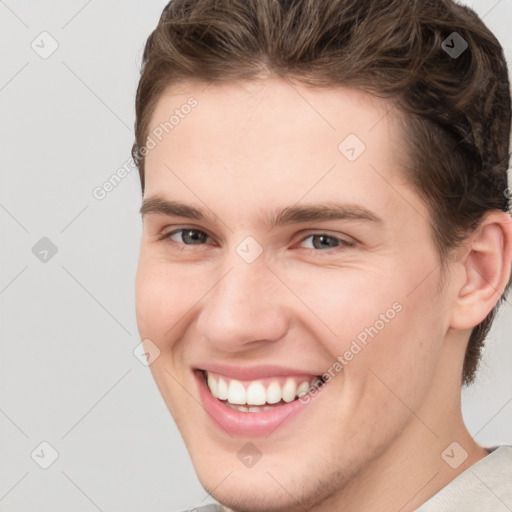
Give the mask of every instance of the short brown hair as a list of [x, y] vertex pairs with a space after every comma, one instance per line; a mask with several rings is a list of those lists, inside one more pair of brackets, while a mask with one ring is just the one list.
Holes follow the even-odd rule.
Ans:
[[[405, 121], [409, 179], [426, 203], [431, 215], [432, 234], [443, 264], [449, 251], [461, 243], [490, 210], [510, 211], [507, 178], [510, 140], [511, 104], [507, 65], [499, 42], [472, 9], [448, 0], [171, 0], [163, 11], [159, 23], [146, 42], [136, 100], [135, 142], [131, 153], [139, 168], [142, 190], [144, 192], [144, 152], [150, 120], [159, 97], [168, 85], [189, 81], [220, 82], [252, 80], [269, 73], [315, 87], [354, 87], [379, 97], [391, 99]], [[473, 383], [485, 338], [504, 294], [484, 321], [472, 330], [465, 357], [462, 384]], [[453, 37], [468, 44], [467, 49], [456, 57], [447, 50], [455, 45]]]

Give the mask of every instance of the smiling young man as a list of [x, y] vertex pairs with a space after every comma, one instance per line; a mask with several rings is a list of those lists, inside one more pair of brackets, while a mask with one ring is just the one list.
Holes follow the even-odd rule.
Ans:
[[287, 511], [500, 511], [512, 508], [512, 446], [479, 446], [465, 427], [461, 412], [461, 386], [473, 382], [483, 342], [509, 281], [512, 256], [512, 225], [508, 210], [507, 179], [511, 109], [507, 69], [499, 42], [471, 10], [447, 0], [420, 2], [409, 0], [171, 0], [147, 42], [137, 97], [136, 141], [132, 152], [139, 166], [143, 193], [143, 231], [136, 285], [137, 321], [156, 383], [182, 435], [202, 485], [225, 509], [240, 512]]

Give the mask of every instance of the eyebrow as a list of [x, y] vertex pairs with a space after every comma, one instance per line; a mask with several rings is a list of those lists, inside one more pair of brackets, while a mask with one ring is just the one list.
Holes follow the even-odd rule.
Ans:
[[[342, 203], [330, 201], [315, 204], [295, 205], [281, 209], [277, 209], [267, 215], [265, 224], [271, 229], [278, 226], [297, 223], [319, 222], [333, 220], [351, 220], [371, 222], [380, 225], [384, 224], [383, 220], [372, 211], [360, 205], [349, 203]], [[141, 215], [157, 214], [175, 217], [182, 217], [215, 224], [216, 216], [202, 209], [176, 201], [166, 199], [159, 196], [154, 196], [144, 200], [140, 210]]]

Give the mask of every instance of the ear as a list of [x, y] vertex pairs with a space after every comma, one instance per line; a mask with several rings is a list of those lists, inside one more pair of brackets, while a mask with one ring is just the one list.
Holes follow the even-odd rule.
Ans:
[[450, 325], [453, 329], [470, 329], [482, 322], [498, 301], [502, 295], [510, 277], [512, 260], [512, 218], [507, 213], [500, 211], [493, 211], [484, 217], [478, 228], [472, 233], [464, 243], [467, 249], [465, 254], [457, 264], [461, 266], [462, 276], [461, 283], [458, 287]]

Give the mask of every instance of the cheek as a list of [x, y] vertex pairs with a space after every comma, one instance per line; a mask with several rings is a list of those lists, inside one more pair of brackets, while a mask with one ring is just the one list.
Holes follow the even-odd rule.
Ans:
[[194, 296], [193, 278], [185, 274], [179, 269], [174, 269], [172, 265], [160, 259], [148, 255], [142, 249], [137, 270], [135, 287], [136, 295], [136, 314], [140, 337], [152, 339], [156, 344], [163, 345], [170, 337], [174, 338], [181, 319], [185, 316], [190, 309], [193, 302], [190, 298]]
[[[381, 294], [380, 298], [370, 304], [373, 312], [371, 317], [367, 317], [367, 324], [351, 339], [356, 341], [350, 346], [362, 348], [345, 367], [345, 376], [363, 393], [362, 387], [367, 386], [366, 393], [380, 398], [376, 401], [398, 411], [404, 408], [404, 403], [414, 410], [420, 406], [429, 388], [439, 360], [446, 331], [445, 297], [437, 291], [437, 280], [435, 277], [430, 283], [426, 283], [409, 295], [402, 293]], [[393, 300], [391, 309], [385, 310]]]
[[371, 270], [367, 268], [323, 269], [309, 273], [307, 278], [302, 274], [290, 275], [288, 281], [307, 308], [307, 316], [302, 316], [303, 322], [307, 317], [309, 327], [315, 326], [315, 335], [323, 344], [332, 358], [331, 373], [338, 374], [341, 366], [334, 366], [341, 356], [344, 376], [355, 386], [358, 381], [363, 388], [365, 380], [371, 375], [370, 368], [386, 382], [398, 389], [409, 387], [416, 381], [420, 387], [434, 370], [446, 329], [446, 301], [442, 294], [438, 293], [439, 275], [435, 273], [418, 287], [418, 271], [413, 268], [397, 264], [392, 268]]
[[310, 325], [318, 324], [322, 331], [318, 331], [319, 339], [333, 339], [330, 343], [338, 354], [349, 347], [351, 341], [357, 339], [363, 342], [369, 337], [368, 330], [375, 335], [375, 331], [381, 332], [397, 319], [399, 315], [401, 295], [396, 283], [387, 271], [351, 267], [342, 268], [329, 269], [323, 268], [311, 269], [307, 272], [295, 272], [287, 277], [291, 287], [304, 305], [304, 311], [311, 320]]
[[172, 357], [178, 342], [183, 338], [205, 304], [208, 292], [218, 279], [217, 275], [200, 265], [188, 264], [179, 264], [171, 262], [162, 255], [154, 254], [142, 247], [136, 277], [136, 313], [139, 332], [142, 339], [148, 338], [158, 345], [164, 357]]

